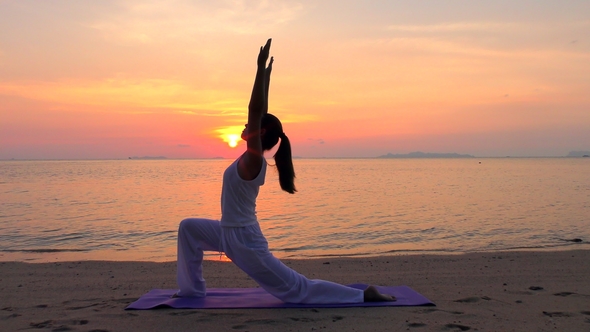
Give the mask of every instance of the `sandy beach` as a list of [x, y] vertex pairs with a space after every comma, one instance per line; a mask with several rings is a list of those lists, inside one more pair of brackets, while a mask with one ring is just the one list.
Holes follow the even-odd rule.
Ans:
[[[347, 284], [358, 282], [380, 285], [408, 285], [436, 303], [436, 307], [406, 307], [311, 309], [248, 309], [214, 310], [160, 309], [144, 311], [124, 311], [126, 306], [152, 288], [175, 288], [175, 263], [93, 261], [46, 263], [0, 262], [1, 297], [0, 330], [5, 331], [257, 331], [557, 331], [590, 331], [590, 250], [553, 252], [503, 252], [456, 255], [413, 255], [364, 258], [328, 258], [312, 260], [285, 260], [287, 264], [311, 278], [320, 278]], [[210, 287], [256, 287], [255, 283], [231, 263], [216, 261], [205, 261], [205, 276]]]

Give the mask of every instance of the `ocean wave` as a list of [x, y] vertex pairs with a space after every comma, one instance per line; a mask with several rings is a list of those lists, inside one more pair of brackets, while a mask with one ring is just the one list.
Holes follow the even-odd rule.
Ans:
[[45, 253], [66, 252], [87, 252], [92, 250], [90, 249], [65, 249], [45, 248], [40, 248], [36, 249], [0, 249], [0, 252], [10, 252], [15, 253], [13, 252], [32, 253]]

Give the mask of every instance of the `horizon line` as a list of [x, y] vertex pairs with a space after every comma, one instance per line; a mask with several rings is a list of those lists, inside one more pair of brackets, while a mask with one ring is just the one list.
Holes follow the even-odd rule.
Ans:
[[[171, 157], [145, 158], [140, 158], [26, 158], [20, 159], [16, 158], [4, 159], [0, 159], [1, 162], [10, 161], [126, 161], [159, 161], [182, 160], [233, 160], [236, 158], [230, 157], [191, 157], [187, 158], [177, 157]], [[472, 159], [476, 158], [489, 159], [535, 159], [562, 158], [569, 159], [588, 158], [583, 156], [482, 156], [460, 157], [414, 157], [410, 156], [396, 157], [381, 157], [379, 156], [373, 157], [311, 157], [293, 156], [292, 159], [377, 159], [381, 160], [386, 159]]]

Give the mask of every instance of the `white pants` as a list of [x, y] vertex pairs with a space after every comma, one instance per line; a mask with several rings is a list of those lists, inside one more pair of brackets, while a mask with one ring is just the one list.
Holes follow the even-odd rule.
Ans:
[[288, 303], [311, 303], [315, 304], [330, 303], [358, 303], [363, 302], [363, 290], [356, 289], [324, 280], [310, 280], [285, 265], [269, 251], [267, 241], [263, 235], [258, 224], [244, 227], [221, 227], [219, 221], [206, 219], [189, 218], [184, 220], [180, 223], [178, 234], [178, 255], [177, 280], [179, 288], [178, 295], [186, 297], [206, 297], [206, 285], [202, 272], [203, 250], [223, 252], [240, 268], [269, 293], [281, 300]]

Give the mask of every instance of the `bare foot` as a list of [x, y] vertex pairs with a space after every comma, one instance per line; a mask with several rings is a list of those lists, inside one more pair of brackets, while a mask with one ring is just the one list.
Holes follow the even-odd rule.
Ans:
[[364, 302], [379, 302], [392, 301], [396, 301], [395, 297], [387, 294], [383, 294], [378, 291], [375, 286], [368, 286], [364, 291]]

